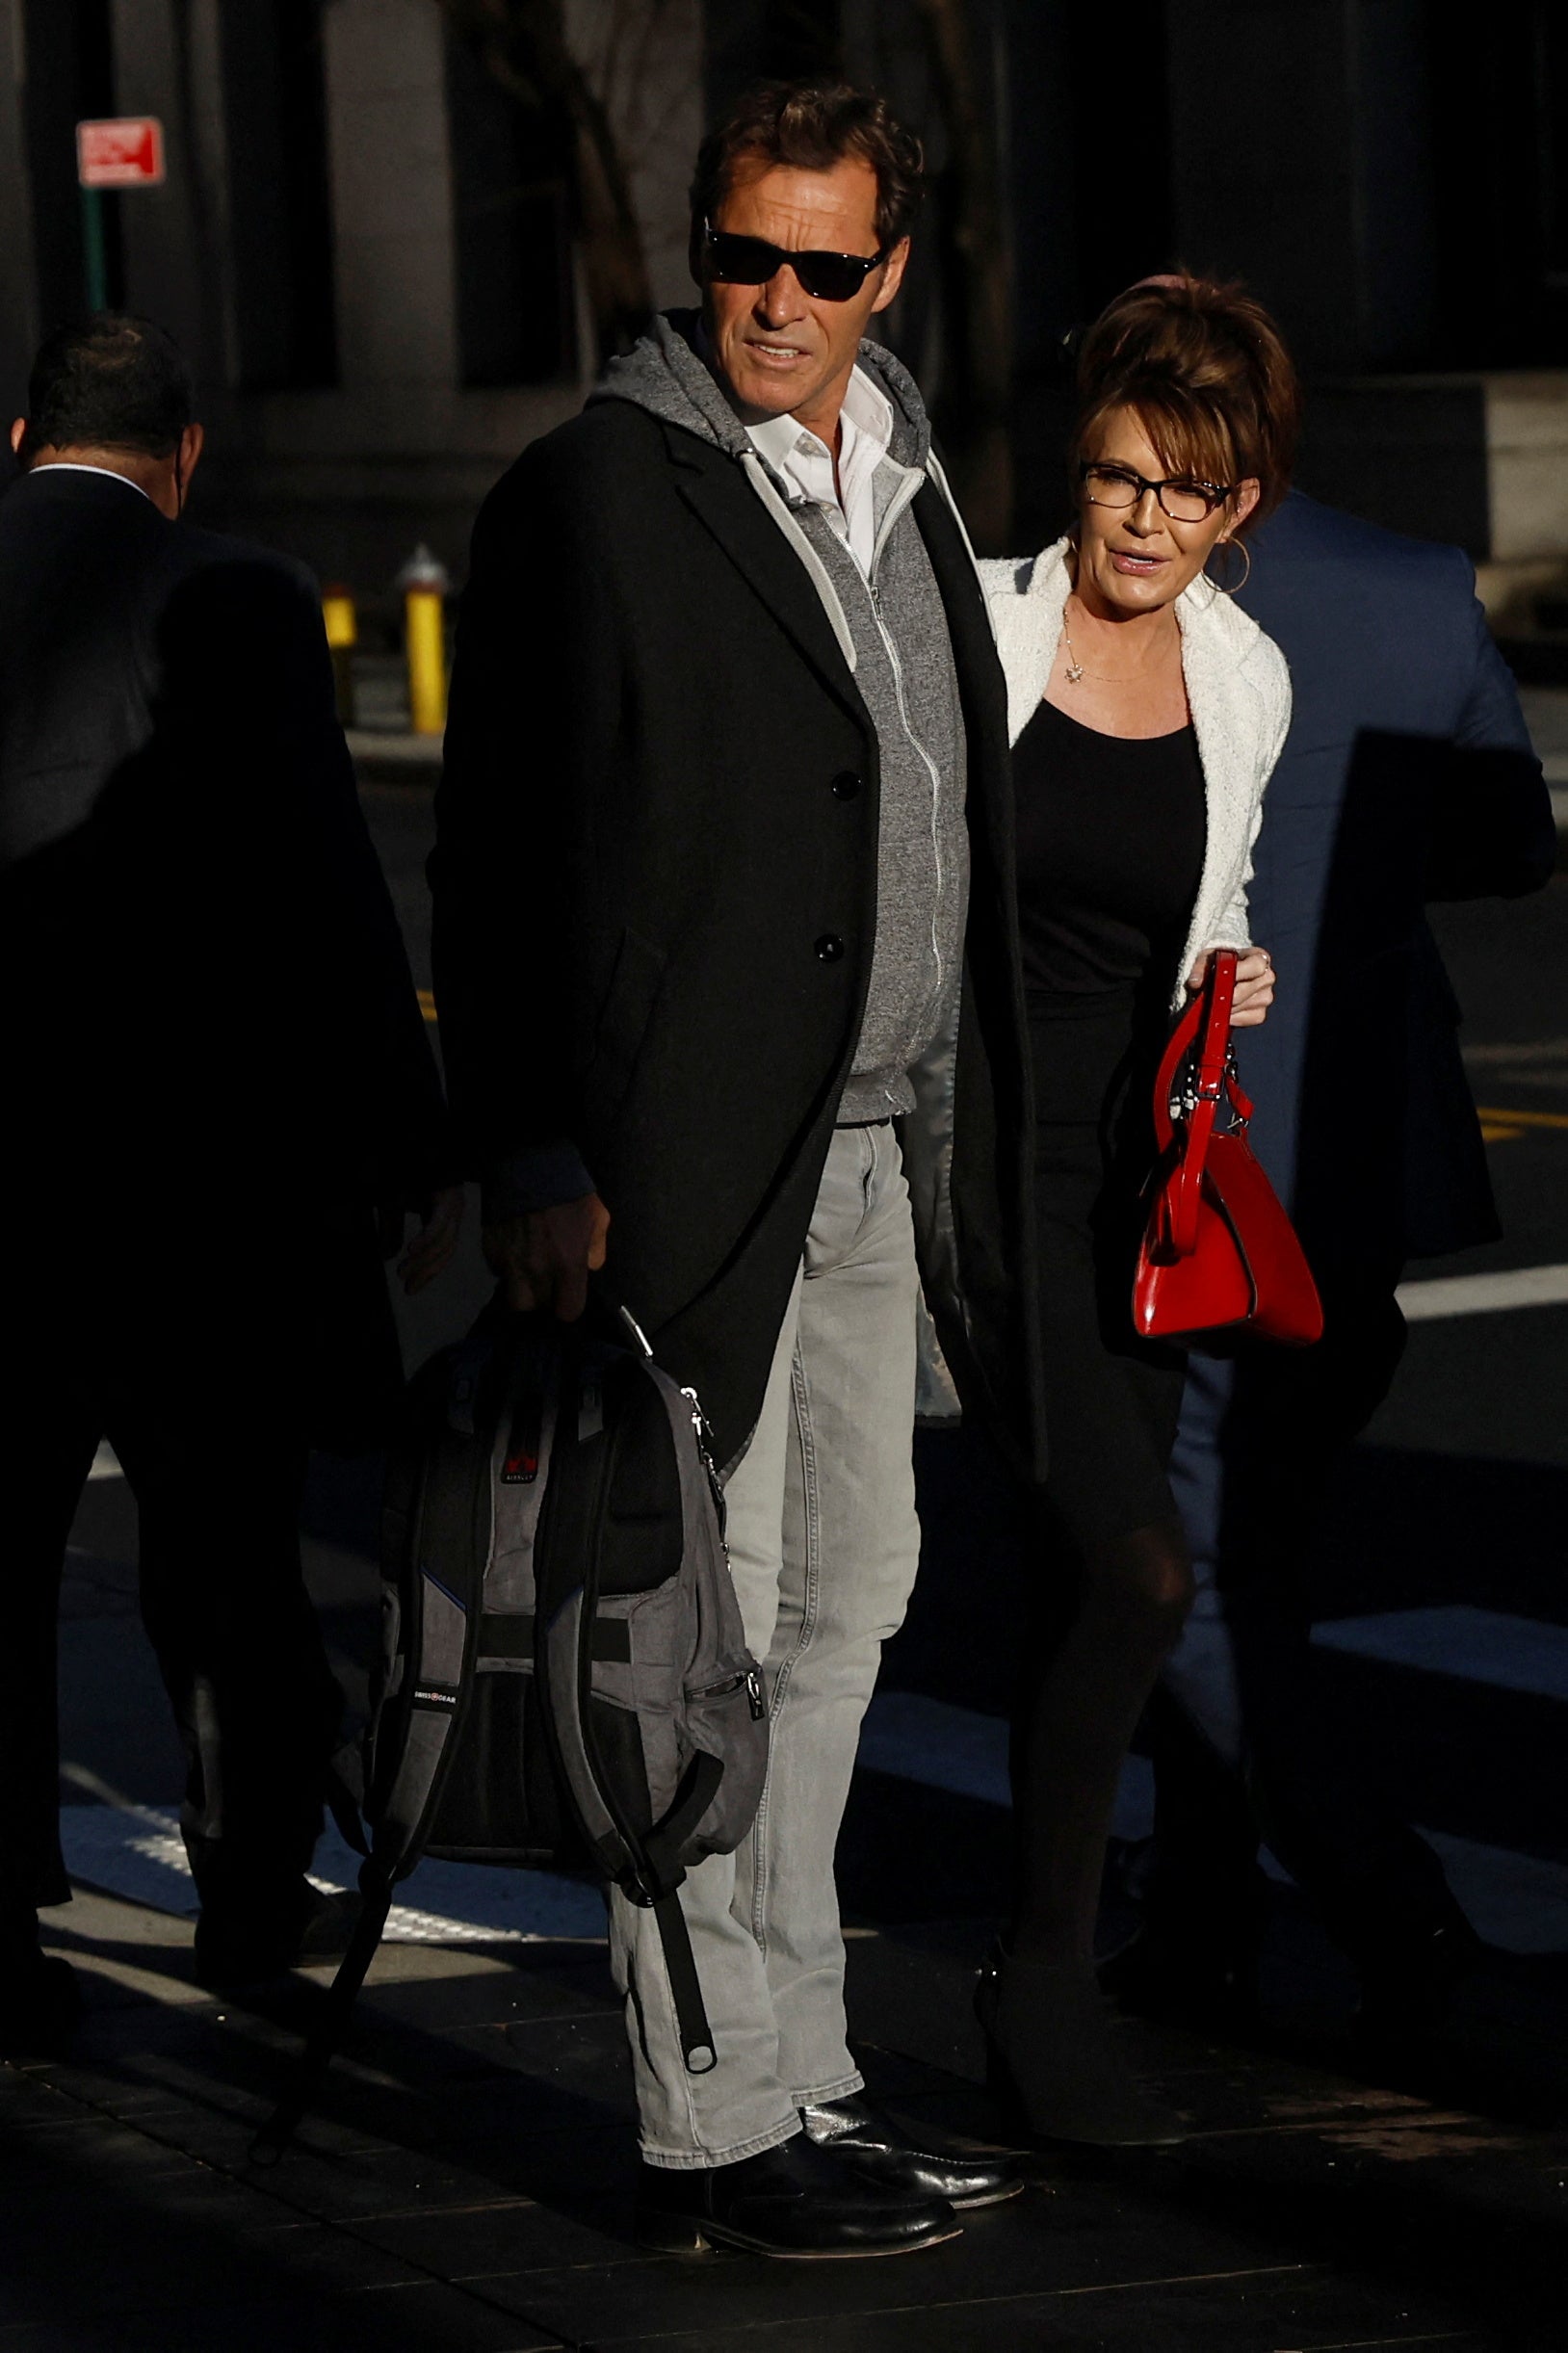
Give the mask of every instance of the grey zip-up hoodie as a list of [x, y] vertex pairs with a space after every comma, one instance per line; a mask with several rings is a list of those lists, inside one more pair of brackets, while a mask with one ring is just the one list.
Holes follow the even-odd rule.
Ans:
[[964, 727], [944, 607], [918, 527], [908, 510], [930, 465], [929, 424], [914, 381], [890, 352], [862, 342], [858, 364], [890, 399], [896, 419], [890, 449], [875, 479], [875, 553], [869, 581], [821, 508], [797, 496], [764, 461], [696, 348], [697, 313], [676, 312], [661, 317], [627, 357], [614, 361], [592, 398], [628, 400], [730, 454], [810, 575], [878, 738], [880, 784], [876, 931], [860, 1034], [839, 1114], [841, 1124], [884, 1118], [914, 1108], [907, 1072], [935, 1038], [957, 987], [967, 896]]

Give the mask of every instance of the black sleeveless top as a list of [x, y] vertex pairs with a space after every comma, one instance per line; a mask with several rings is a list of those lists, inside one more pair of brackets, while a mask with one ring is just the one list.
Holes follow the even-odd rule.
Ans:
[[1040, 1115], [1047, 1119], [1097, 1119], [1114, 1081], [1159, 1051], [1168, 1027], [1167, 1007], [1199, 883], [1208, 840], [1204, 779], [1192, 726], [1153, 739], [1129, 739], [1100, 733], [1042, 700], [1014, 747], [1020, 928]]

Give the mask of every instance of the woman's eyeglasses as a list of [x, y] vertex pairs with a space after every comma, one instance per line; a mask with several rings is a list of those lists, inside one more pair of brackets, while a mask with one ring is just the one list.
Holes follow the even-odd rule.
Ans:
[[717, 230], [704, 222], [704, 238], [710, 276], [718, 281], [756, 286], [768, 283], [785, 265], [793, 270], [803, 291], [811, 298], [835, 302], [848, 301], [860, 293], [870, 274], [888, 258], [886, 248], [869, 257], [826, 251], [787, 249], [759, 238]]
[[1145, 492], [1152, 491], [1165, 516], [1174, 521], [1196, 522], [1206, 519], [1230, 494], [1235, 485], [1224, 485], [1184, 478], [1153, 482], [1126, 468], [1090, 462], [1080, 465], [1079, 478], [1085, 501], [1110, 509], [1128, 509], [1137, 505]]

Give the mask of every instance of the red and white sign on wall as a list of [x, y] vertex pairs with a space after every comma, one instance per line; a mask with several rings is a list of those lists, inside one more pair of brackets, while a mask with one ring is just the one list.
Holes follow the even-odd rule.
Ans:
[[160, 185], [165, 179], [163, 124], [152, 117], [81, 121], [76, 127], [79, 177], [82, 187], [105, 189]]

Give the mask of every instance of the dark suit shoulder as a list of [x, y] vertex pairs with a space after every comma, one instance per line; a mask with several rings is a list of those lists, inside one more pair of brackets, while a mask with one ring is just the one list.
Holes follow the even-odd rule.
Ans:
[[269, 582], [313, 600], [319, 598], [319, 585], [309, 567], [298, 559], [241, 537], [183, 521], [170, 533], [166, 545], [166, 562], [170, 573], [183, 579], [198, 573], [222, 570], [257, 576], [258, 588]]
[[98, 540], [125, 550], [150, 551], [171, 529], [167, 520], [137, 485], [104, 471], [59, 464], [19, 473], [0, 498], [0, 548], [13, 561], [34, 562]]
[[1280, 558], [1337, 562], [1364, 571], [1398, 572], [1403, 579], [1435, 588], [1461, 588], [1471, 593], [1472, 568], [1464, 551], [1452, 544], [1403, 535], [1294, 491], [1255, 536], [1254, 546], [1260, 562], [1274, 551]]
[[106, 588], [156, 601], [196, 574], [220, 572], [248, 579], [259, 591], [268, 584], [314, 602], [319, 591], [307, 567], [293, 559], [188, 521], [169, 519], [136, 485], [106, 473], [62, 466], [21, 475], [0, 499], [0, 562], [21, 585], [67, 573], [79, 579], [84, 565], [97, 573]]

